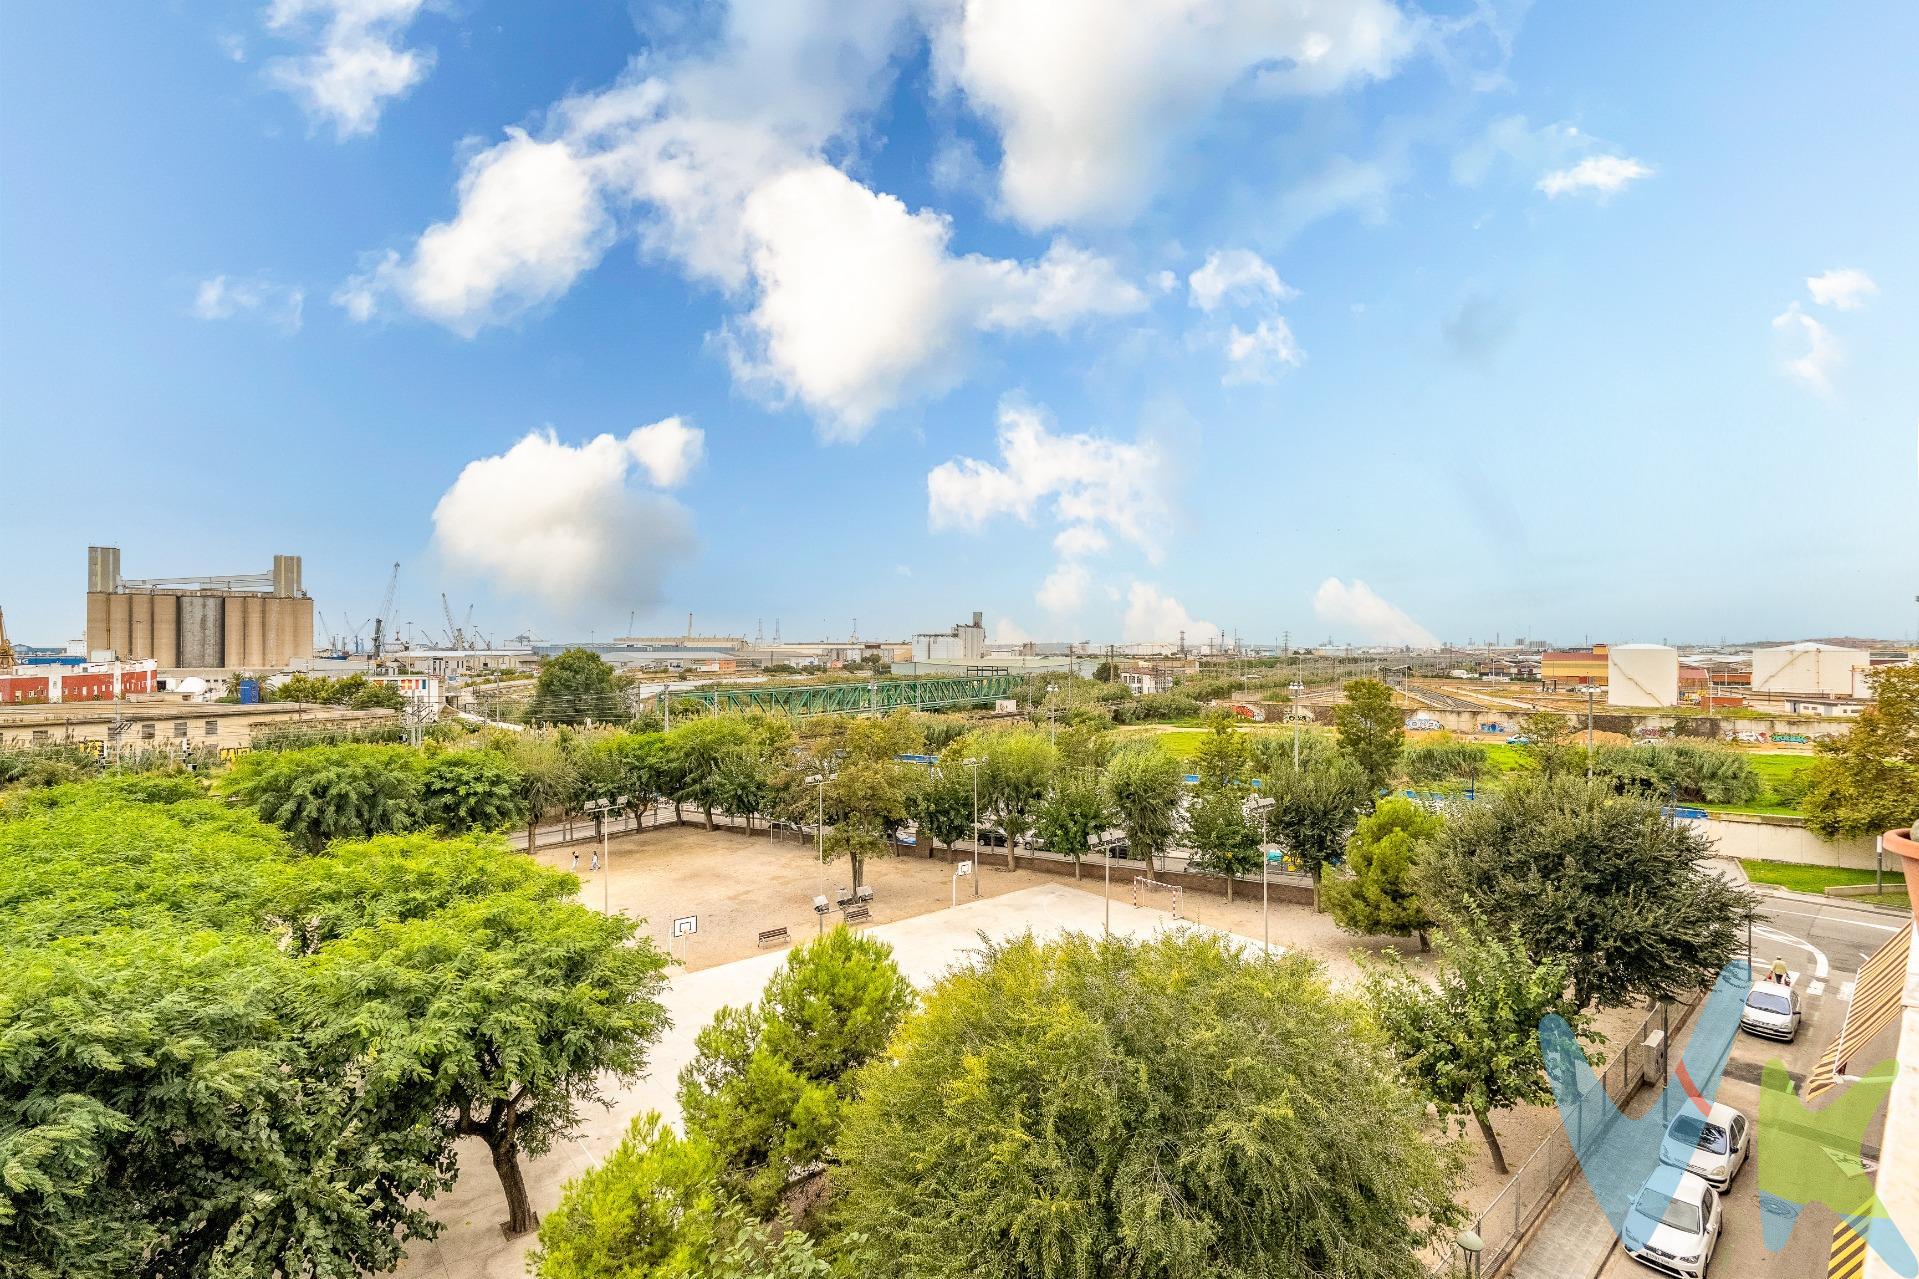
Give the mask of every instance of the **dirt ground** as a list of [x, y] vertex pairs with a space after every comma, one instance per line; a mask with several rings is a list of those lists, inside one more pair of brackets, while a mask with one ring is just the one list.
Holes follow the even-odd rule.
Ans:
[[[664, 949], [672, 949], [690, 972], [758, 954], [757, 933], [784, 925], [795, 943], [815, 935], [822, 926], [811, 905], [818, 894], [835, 902], [851, 883], [850, 868], [843, 858], [821, 867], [814, 844], [725, 829], [708, 832], [698, 825], [667, 827], [609, 840], [610, 875], [591, 869], [595, 844], [585, 843], [540, 850], [540, 862], [576, 872], [582, 880], [581, 900], [591, 908], [626, 912], [644, 920], [644, 931]], [[863, 881], [875, 891], [869, 906], [874, 924], [915, 917], [953, 904], [954, 879], [948, 862], [909, 854], [866, 861]], [[1360, 976], [1353, 954], [1395, 949], [1415, 957], [1416, 945], [1395, 939], [1353, 937], [1305, 906], [1274, 903], [1269, 912], [1272, 945], [1304, 952], [1324, 961], [1334, 978], [1347, 982]], [[1103, 886], [1100, 864], [1088, 861], [1081, 880], [1028, 870], [1008, 871], [990, 848], [979, 858], [975, 875], [957, 881], [961, 901], [1044, 885], [1067, 885], [1100, 897]], [[1263, 941], [1258, 890], [1240, 887], [1230, 907], [1223, 898], [1191, 891], [1183, 895], [1182, 915], [1196, 923]], [[1135, 864], [1114, 865], [1112, 900], [1130, 903]], [[696, 933], [674, 944], [670, 936], [673, 919], [696, 916]], [[836, 909], [824, 921], [829, 928], [840, 916]]]
[[[795, 943], [815, 935], [821, 924], [811, 906], [816, 894], [835, 900], [852, 881], [845, 861], [828, 862], [823, 876], [813, 844], [689, 825], [668, 827], [610, 840], [611, 876], [591, 870], [592, 844], [541, 850], [541, 862], [570, 870], [577, 849], [582, 901], [597, 910], [605, 902], [645, 920], [644, 931], [693, 972], [760, 954], [757, 933], [784, 924]], [[1335, 983], [1354, 983], [1362, 977], [1359, 957], [1395, 950], [1417, 967], [1424, 963], [1411, 939], [1357, 938], [1338, 929], [1329, 917], [1295, 904], [1272, 904], [1267, 921], [1273, 946], [1303, 952], [1323, 962]], [[864, 879], [875, 891], [869, 907], [875, 925], [917, 917], [952, 905], [954, 880], [946, 861], [904, 855], [867, 861]], [[1043, 886], [1069, 886], [1098, 898], [1102, 892], [1100, 866], [1089, 862], [1082, 880], [1024, 870], [995, 869], [990, 848], [973, 877], [958, 880], [961, 902]], [[1185, 893], [1182, 914], [1194, 922], [1261, 942], [1262, 916], [1257, 891], [1237, 893], [1234, 903], [1203, 893]], [[1559, 1121], [1554, 1108], [1546, 1106], [1500, 1112], [1493, 1119], [1510, 1167], [1518, 1168]], [[1489, 1204], [1508, 1179], [1497, 1177], [1476, 1128], [1459, 1133], [1467, 1168], [1460, 1201], [1474, 1212]], [[1599, 1029], [1610, 1041], [1599, 1050], [1609, 1060], [1644, 1017], [1645, 1009], [1619, 1009], [1600, 1016]], [[1115, 867], [1114, 902], [1130, 904], [1133, 867]], [[675, 944], [669, 935], [674, 917], [696, 916], [697, 932]], [[839, 918], [837, 909], [826, 918], [828, 927]]]

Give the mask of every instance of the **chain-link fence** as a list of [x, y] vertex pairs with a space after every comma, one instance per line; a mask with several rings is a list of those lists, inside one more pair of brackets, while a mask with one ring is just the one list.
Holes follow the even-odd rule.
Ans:
[[[1656, 1006], [1624, 1042], [1593, 1087], [1551, 1127], [1547, 1137], [1470, 1226], [1484, 1243], [1479, 1272], [1492, 1277], [1515, 1255], [1527, 1231], [1537, 1221], [1576, 1166], [1574, 1136], [1581, 1145], [1619, 1114], [1645, 1081], [1649, 1061], [1662, 1082], [1668, 1073], [1666, 1053], [1699, 1003], [1696, 996], [1673, 1001], [1663, 1008]], [[1433, 1266], [1432, 1274], [1437, 1277], [1459, 1274], [1462, 1254], [1455, 1248]], [[1663, 1032], [1657, 1047], [1648, 1047], [1646, 1040], [1656, 1030]]]

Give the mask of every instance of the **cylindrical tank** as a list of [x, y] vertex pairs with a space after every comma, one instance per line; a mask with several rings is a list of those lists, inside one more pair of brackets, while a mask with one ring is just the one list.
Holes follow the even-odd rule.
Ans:
[[223, 598], [216, 594], [194, 594], [180, 596], [179, 666], [191, 669], [219, 668], [225, 664], [226, 643]]
[[110, 629], [109, 607], [110, 595], [99, 591], [89, 591], [86, 600], [86, 643], [89, 655], [93, 652], [112, 648]]
[[233, 596], [223, 595], [218, 597], [222, 607], [223, 629], [222, 658], [214, 665], [229, 669], [244, 668], [246, 639], [244, 610], [240, 598]]
[[266, 665], [266, 634], [263, 604], [265, 598], [257, 593], [234, 597], [241, 601], [245, 617], [244, 664], [249, 671], [257, 672]]
[[283, 624], [285, 600], [275, 596], [268, 596], [260, 601], [265, 630], [264, 649], [264, 666], [277, 668], [286, 662], [285, 647], [287, 638]]
[[1608, 705], [1626, 707], [1666, 707], [1678, 704], [1679, 673], [1678, 650], [1670, 646], [1650, 644], [1612, 645], [1608, 652]]
[[130, 595], [131, 636], [128, 656], [136, 661], [153, 657], [153, 596], [145, 592], [135, 592]]
[[292, 645], [293, 656], [302, 659], [311, 658], [315, 652], [314, 635], [314, 613], [313, 600], [306, 598], [299, 598], [289, 601], [294, 616]]
[[163, 592], [153, 595], [152, 637], [153, 655], [161, 668], [171, 668], [179, 665], [178, 621], [180, 597], [176, 593]]
[[1863, 650], [1813, 643], [1754, 650], [1752, 660], [1752, 688], [1754, 692], [1816, 694], [1851, 696], [1853, 691], [1855, 668], [1870, 666], [1870, 654]]
[[132, 637], [130, 597], [123, 592], [108, 596], [109, 622], [109, 646], [120, 658], [130, 658]]

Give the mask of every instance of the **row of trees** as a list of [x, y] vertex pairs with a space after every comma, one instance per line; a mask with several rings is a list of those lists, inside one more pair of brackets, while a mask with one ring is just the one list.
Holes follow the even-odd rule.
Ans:
[[534, 1225], [519, 1162], [566, 1138], [609, 1080], [633, 1081], [666, 1021], [659, 999], [667, 959], [626, 919], [595, 914], [573, 901], [578, 881], [509, 852], [495, 839], [403, 834], [303, 851], [249, 812], [206, 797], [190, 778], [125, 776], [17, 795], [0, 815], [0, 1160], [0, 1251], [11, 1271], [34, 1276], [347, 1276], [394, 1267], [407, 1243], [438, 1231], [429, 1204], [455, 1177], [454, 1141], [467, 1134], [484, 1140], [505, 1193], [510, 1232]]

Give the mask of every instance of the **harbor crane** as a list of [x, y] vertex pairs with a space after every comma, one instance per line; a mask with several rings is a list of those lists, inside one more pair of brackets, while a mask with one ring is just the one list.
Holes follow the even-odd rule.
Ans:
[[397, 587], [397, 580], [401, 565], [396, 561], [393, 565], [389, 581], [380, 611], [373, 620], [373, 658], [377, 661], [384, 655]]

